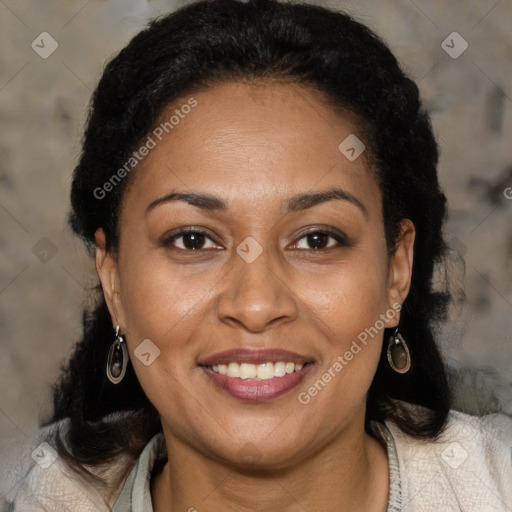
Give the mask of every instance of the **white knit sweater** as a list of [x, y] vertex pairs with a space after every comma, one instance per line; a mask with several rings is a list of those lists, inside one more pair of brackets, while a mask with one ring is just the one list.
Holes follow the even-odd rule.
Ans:
[[[372, 429], [376, 437], [386, 444], [389, 459], [390, 485], [388, 512], [446, 512], [450, 511], [479, 512], [512, 512], [512, 417], [497, 413], [479, 417], [451, 411], [447, 429], [437, 441], [421, 441], [403, 433], [394, 423], [387, 421], [383, 424], [372, 422]], [[100, 491], [83, 481], [58, 458], [54, 460], [51, 446], [44, 445], [36, 450], [32, 458], [32, 452], [52, 429], [45, 429], [34, 443], [26, 446], [18, 462], [4, 470], [3, 478], [9, 478], [14, 486], [5, 498], [5, 511], [14, 512], [153, 512], [149, 484], [151, 471], [156, 460], [167, 456], [163, 434], [158, 434], [149, 442], [134, 465], [127, 458], [121, 457], [114, 465], [97, 472], [113, 482], [117, 476], [129, 473], [122, 486], [108, 493]]]

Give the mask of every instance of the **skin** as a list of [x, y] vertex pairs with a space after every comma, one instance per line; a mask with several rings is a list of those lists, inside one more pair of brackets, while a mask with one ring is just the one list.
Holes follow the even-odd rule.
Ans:
[[[170, 460], [150, 484], [154, 511], [251, 511], [255, 510], [306, 511], [386, 511], [389, 490], [387, 454], [382, 444], [364, 432], [366, 394], [376, 370], [383, 341], [382, 329], [306, 406], [298, 401], [298, 392], [305, 391], [331, 367], [364, 329], [374, 325], [379, 316], [405, 300], [410, 286], [415, 230], [411, 220], [402, 219], [402, 234], [388, 265], [382, 213], [382, 198], [366, 152], [351, 163], [337, 148], [341, 141], [358, 130], [351, 117], [335, 114], [318, 91], [291, 83], [224, 83], [193, 95], [199, 104], [151, 151], [131, 177], [120, 210], [120, 241], [117, 254], [108, 253], [103, 230], [96, 233], [96, 264], [114, 325], [121, 325], [138, 380], [160, 414]], [[299, 387], [274, 400], [258, 403], [241, 402], [213, 386], [197, 364], [200, 357], [236, 347], [282, 348], [311, 357], [316, 363]], [[279, 208], [292, 195], [323, 190], [330, 187], [340, 187], [360, 200], [367, 214], [348, 200], [330, 200], [305, 210], [284, 215]], [[204, 211], [183, 201], [165, 202], [145, 213], [149, 204], [173, 190], [204, 192], [220, 197], [228, 204], [228, 211]], [[165, 238], [186, 226], [196, 226], [213, 239], [203, 238], [198, 250], [192, 251], [187, 235], [165, 245]], [[160, 349], [160, 356], [147, 367], [132, 352], [147, 338]], [[248, 264], [235, 250], [250, 235], [264, 250], [256, 260]], [[330, 235], [308, 242], [305, 232], [330, 227], [345, 234], [352, 246], [339, 245]], [[240, 452], [249, 443], [259, 456], [252, 465], [240, 462]], [[385, 328], [398, 325], [399, 313], [384, 322]], [[188, 100], [188, 96], [169, 107], [168, 114]]]

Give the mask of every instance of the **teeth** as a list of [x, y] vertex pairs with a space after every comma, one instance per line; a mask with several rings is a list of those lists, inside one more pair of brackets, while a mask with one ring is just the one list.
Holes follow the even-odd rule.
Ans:
[[240, 377], [240, 366], [239, 364], [235, 362], [230, 362], [227, 368], [227, 375], [230, 377]]
[[[286, 373], [286, 363], [282, 362], [278, 362], [273, 365], [273, 368], [274, 376], [279, 377], [283, 377]], [[292, 372], [294, 366], [291, 362]]]
[[239, 367], [239, 374], [240, 378], [244, 379], [255, 378], [257, 375], [257, 369], [255, 365], [251, 364], [242, 363]]
[[[257, 366], [256, 369], [257, 373], [257, 377], [262, 380], [266, 380], [271, 379], [274, 377], [275, 372], [274, 365], [272, 362], [267, 362], [269, 363], [264, 363]], [[251, 365], [249, 366], [253, 366], [255, 365]]]
[[262, 380], [269, 380], [275, 377], [282, 377], [295, 371], [299, 371], [303, 368], [304, 364], [296, 364], [292, 362], [268, 362], [256, 365], [255, 364], [231, 362], [227, 365], [221, 364], [210, 367], [214, 372], [234, 378]]

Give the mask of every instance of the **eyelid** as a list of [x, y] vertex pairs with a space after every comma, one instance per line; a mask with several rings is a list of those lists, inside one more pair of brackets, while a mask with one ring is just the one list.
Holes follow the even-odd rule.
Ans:
[[[354, 245], [346, 234], [339, 230], [331, 227], [325, 227], [316, 225], [311, 227], [305, 231], [296, 236], [291, 244], [295, 245], [308, 235], [314, 233], [319, 233], [327, 235], [338, 243], [335, 246], [322, 249], [298, 249], [301, 251], [306, 251], [319, 253], [342, 247], [351, 247]], [[209, 233], [205, 228], [190, 226], [180, 228], [170, 235], [165, 235], [162, 241], [162, 245], [166, 246], [170, 246], [179, 251], [194, 253], [206, 252], [212, 248], [195, 250], [178, 248], [173, 246], [172, 242], [190, 233], [196, 233], [204, 236], [215, 244], [220, 245]]]
[[[162, 238], [162, 245], [166, 246], [168, 245], [172, 245], [172, 242], [177, 239], [190, 233], [194, 233], [196, 234], [203, 235], [210, 240], [216, 244], [220, 245], [215, 239], [205, 228], [192, 226], [185, 226], [169, 234], [165, 234]], [[193, 252], [192, 250], [177, 248], [176, 249], [184, 251]], [[202, 250], [194, 251], [199, 253]]]
[[353, 244], [347, 235], [341, 231], [337, 229], [325, 226], [326, 227], [318, 226], [314, 226], [309, 229], [301, 233], [296, 240], [295, 244], [301, 240], [308, 235], [314, 233], [319, 233], [327, 235], [337, 241], [337, 246], [329, 248], [323, 249], [301, 249], [306, 250], [313, 252], [318, 252], [327, 251], [331, 249], [335, 249], [341, 247], [352, 247]]

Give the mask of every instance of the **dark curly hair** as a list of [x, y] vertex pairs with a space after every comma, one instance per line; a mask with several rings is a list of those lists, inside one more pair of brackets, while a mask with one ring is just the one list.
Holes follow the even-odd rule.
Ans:
[[[446, 319], [450, 295], [446, 289], [436, 290], [432, 279], [436, 265], [442, 265], [448, 249], [441, 234], [446, 215], [446, 200], [437, 179], [438, 148], [427, 113], [422, 109], [417, 86], [403, 71], [385, 43], [369, 29], [346, 14], [310, 4], [268, 0], [200, 0], [154, 20], [109, 62], [93, 95], [83, 141], [83, 149], [72, 180], [70, 225], [92, 250], [96, 228], [105, 229], [108, 249], [116, 254], [119, 233], [118, 210], [129, 176], [112, 189], [106, 201], [94, 194], [125, 163], [155, 127], [163, 111], [173, 100], [228, 80], [249, 81], [289, 80], [322, 92], [332, 109], [353, 115], [364, 139], [383, 198], [383, 214], [388, 255], [393, 254], [399, 232], [399, 222], [403, 217], [412, 220], [416, 228], [411, 288], [401, 311], [401, 332], [407, 341], [414, 364], [408, 374], [396, 374], [387, 363], [384, 349], [367, 398], [366, 429], [372, 420], [392, 419], [403, 431], [413, 436], [435, 439], [445, 428], [452, 400], [446, 370], [432, 332], [437, 323]], [[108, 350], [115, 336], [100, 285], [96, 309], [84, 312], [84, 334], [54, 389], [54, 413], [47, 424], [69, 417], [69, 428], [65, 439], [57, 438], [60, 454], [78, 469], [103, 463], [124, 452], [136, 458], [148, 440], [162, 429], [158, 414], [139, 385], [131, 364], [122, 383], [114, 387], [107, 379], [104, 370]], [[414, 415], [407, 404], [417, 404], [428, 414]], [[122, 419], [105, 421], [113, 413], [122, 413]]]

